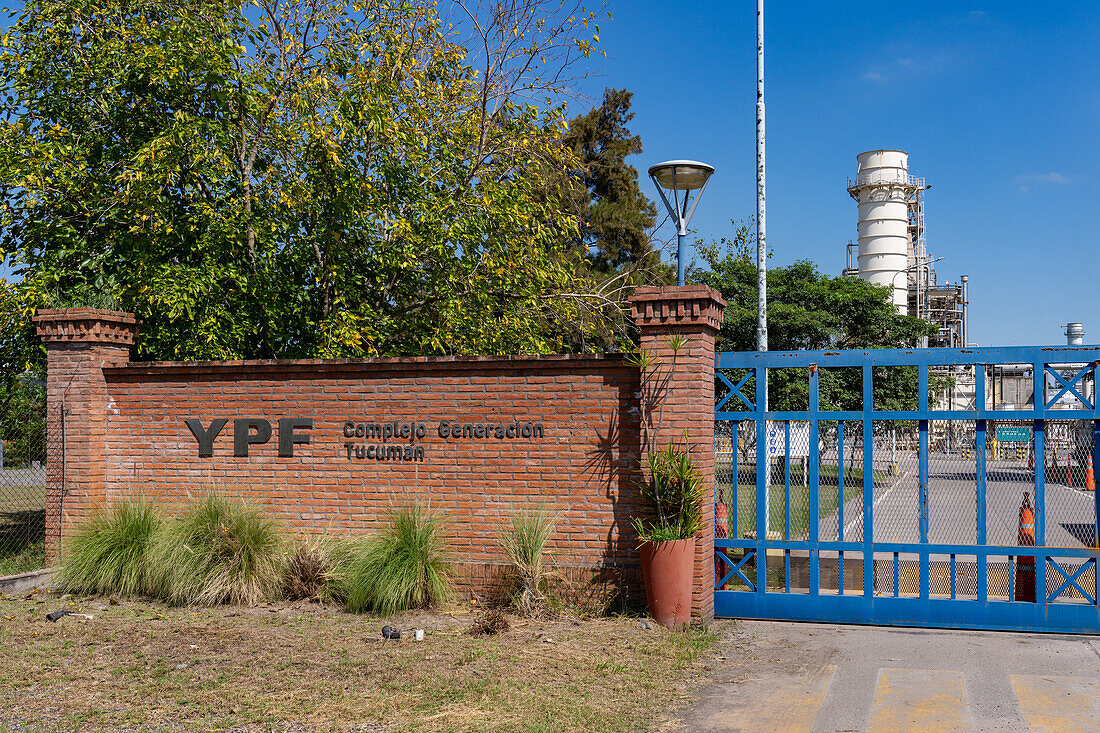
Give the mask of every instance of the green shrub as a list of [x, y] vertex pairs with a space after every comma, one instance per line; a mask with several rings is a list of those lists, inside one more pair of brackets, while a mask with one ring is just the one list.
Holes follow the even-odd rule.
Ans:
[[187, 514], [166, 525], [152, 549], [152, 589], [157, 596], [175, 605], [216, 605], [221, 604], [252, 605], [277, 597], [281, 585], [283, 560], [281, 536], [276, 524], [254, 507], [210, 493], [198, 501]]
[[419, 608], [438, 603], [450, 597], [452, 580], [443, 534], [443, 518], [417, 505], [397, 509], [393, 514], [391, 526], [380, 536], [357, 541], [350, 546], [349, 557], [339, 573], [340, 592], [351, 612], [367, 612], [389, 615], [412, 608]]
[[147, 555], [154, 537], [162, 525], [160, 513], [153, 505], [139, 501], [129, 501], [103, 512], [95, 513], [68, 543], [57, 578], [57, 588], [68, 592], [84, 594], [116, 595], [130, 597], [148, 593]]
[[544, 553], [547, 542], [556, 529], [557, 518], [546, 511], [537, 510], [514, 512], [510, 518], [510, 527], [500, 534], [499, 541], [515, 568], [518, 589], [512, 602], [518, 612], [525, 615], [540, 615], [548, 610], [547, 598], [549, 579], [544, 560]]

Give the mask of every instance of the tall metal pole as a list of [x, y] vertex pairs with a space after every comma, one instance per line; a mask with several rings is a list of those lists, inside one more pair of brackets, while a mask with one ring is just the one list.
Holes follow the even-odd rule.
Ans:
[[968, 285], [969, 275], [962, 275], [960, 279], [962, 284], [961, 288], [962, 310], [962, 348], [968, 348], [969, 344], [969, 327], [968, 318], [969, 312]]
[[766, 295], [766, 272], [767, 258], [766, 235], [765, 178], [765, 117], [764, 94], [764, 43], [763, 39], [764, 23], [764, 0], [757, 0], [757, 103], [756, 107], [757, 189], [757, 240], [758, 306], [757, 351], [768, 351]]
[[684, 264], [685, 258], [685, 243], [686, 237], [685, 233], [678, 231], [677, 238], [677, 282], [678, 286], [685, 286], [685, 268]]
[[[757, 187], [757, 255], [758, 301], [757, 351], [768, 351], [766, 293], [766, 272], [767, 258], [766, 235], [765, 178], [765, 135], [763, 18], [764, 6], [763, 0], [757, 0], [757, 94], [756, 117]], [[771, 458], [765, 446], [766, 473], [765, 496], [765, 535], [770, 531], [770, 511]], [[767, 396], [767, 370], [763, 369], [763, 377], [765, 381], [763, 411], [768, 411]]]

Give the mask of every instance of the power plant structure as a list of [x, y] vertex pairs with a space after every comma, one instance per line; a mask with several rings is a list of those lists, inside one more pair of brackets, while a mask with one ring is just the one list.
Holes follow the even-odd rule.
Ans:
[[848, 242], [845, 275], [858, 277], [873, 284], [890, 288], [892, 301], [898, 312], [930, 321], [938, 327], [937, 333], [921, 345], [932, 347], [964, 347], [969, 345], [967, 275], [962, 275], [959, 284], [939, 283], [934, 265], [939, 258], [930, 257], [926, 246], [924, 216], [924, 192], [930, 189], [924, 178], [910, 174], [907, 152], [899, 150], [873, 150], [859, 154], [856, 177], [848, 179], [848, 192], [858, 205], [858, 242]]

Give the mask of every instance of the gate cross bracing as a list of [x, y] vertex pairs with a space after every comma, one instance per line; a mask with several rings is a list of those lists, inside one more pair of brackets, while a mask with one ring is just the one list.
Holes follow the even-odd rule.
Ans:
[[[846, 351], [720, 353], [716, 358], [716, 471], [715, 610], [717, 616], [893, 625], [1086, 633], [1100, 632], [1097, 583], [1100, 492], [1095, 491], [1092, 467], [1100, 465], [1100, 415], [1096, 403], [1100, 346]], [[875, 410], [876, 386], [907, 371], [911, 400], [900, 409]], [[845, 372], [860, 409], [821, 409], [823, 374], [834, 385]], [[765, 410], [769, 371], [804, 399], [797, 409]], [[1034, 547], [1019, 534], [1024, 491], [1035, 508]], [[1031, 391], [1023, 405], [1004, 403], [1006, 371]], [[972, 383], [970, 400], [957, 400]], [[998, 401], [987, 406], [987, 390]]]

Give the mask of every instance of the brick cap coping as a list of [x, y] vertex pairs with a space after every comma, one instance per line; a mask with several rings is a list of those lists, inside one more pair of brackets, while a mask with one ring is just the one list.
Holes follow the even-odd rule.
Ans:
[[638, 288], [630, 298], [633, 318], [639, 328], [670, 326], [692, 327], [701, 326], [717, 331], [721, 327], [726, 301], [718, 291], [705, 285], [646, 287]]
[[67, 308], [65, 309], [39, 309], [32, 321], [35, 325], [39, 336], [47, 343], [93, 343], [126, 346], [131, 346], [135, 339], [139, 322], [133, 313], [89, 308]]
[[687, 300], [709, 298], [724, 306], [728, 304], [719, 291], [707, 285], [697, 284], [698, 285], [675, 286], [644, 286], [636, 288], [633, 294], [627, 299], [631, 302], [659, 300], [663, 301], [674, 300]]
[[374, 358], [230, 360], [189, 362], [169, 361], [131, 362], [125, 365], [105, 368], [105, 372], [114, 375], [141, 375], [177, 372], [201, 373], [249, 369], [266, 372], [302, 369], [313, 371], [355, 371], [370, 367], [396, 367], [414, 365], [437, 366], [515, 368], [529, 368], [548, 367], [567, 364], [578, 366], [588, 365], [617, 367], [626, 365], [626, 354], [584, 354], [580, 355], [558, 354], [510, 356], [419, 356]]
[[36, 316], [32, 319], [36, 322], [51, 320], [68, 320], [83, 319], [92, 317], [128, 323], [137, 323], [136, 317], [133, 313], [103, 309], [81, 307], [79, 308], [71, 308], [53, 309], [41, 308], [36, 311]]

